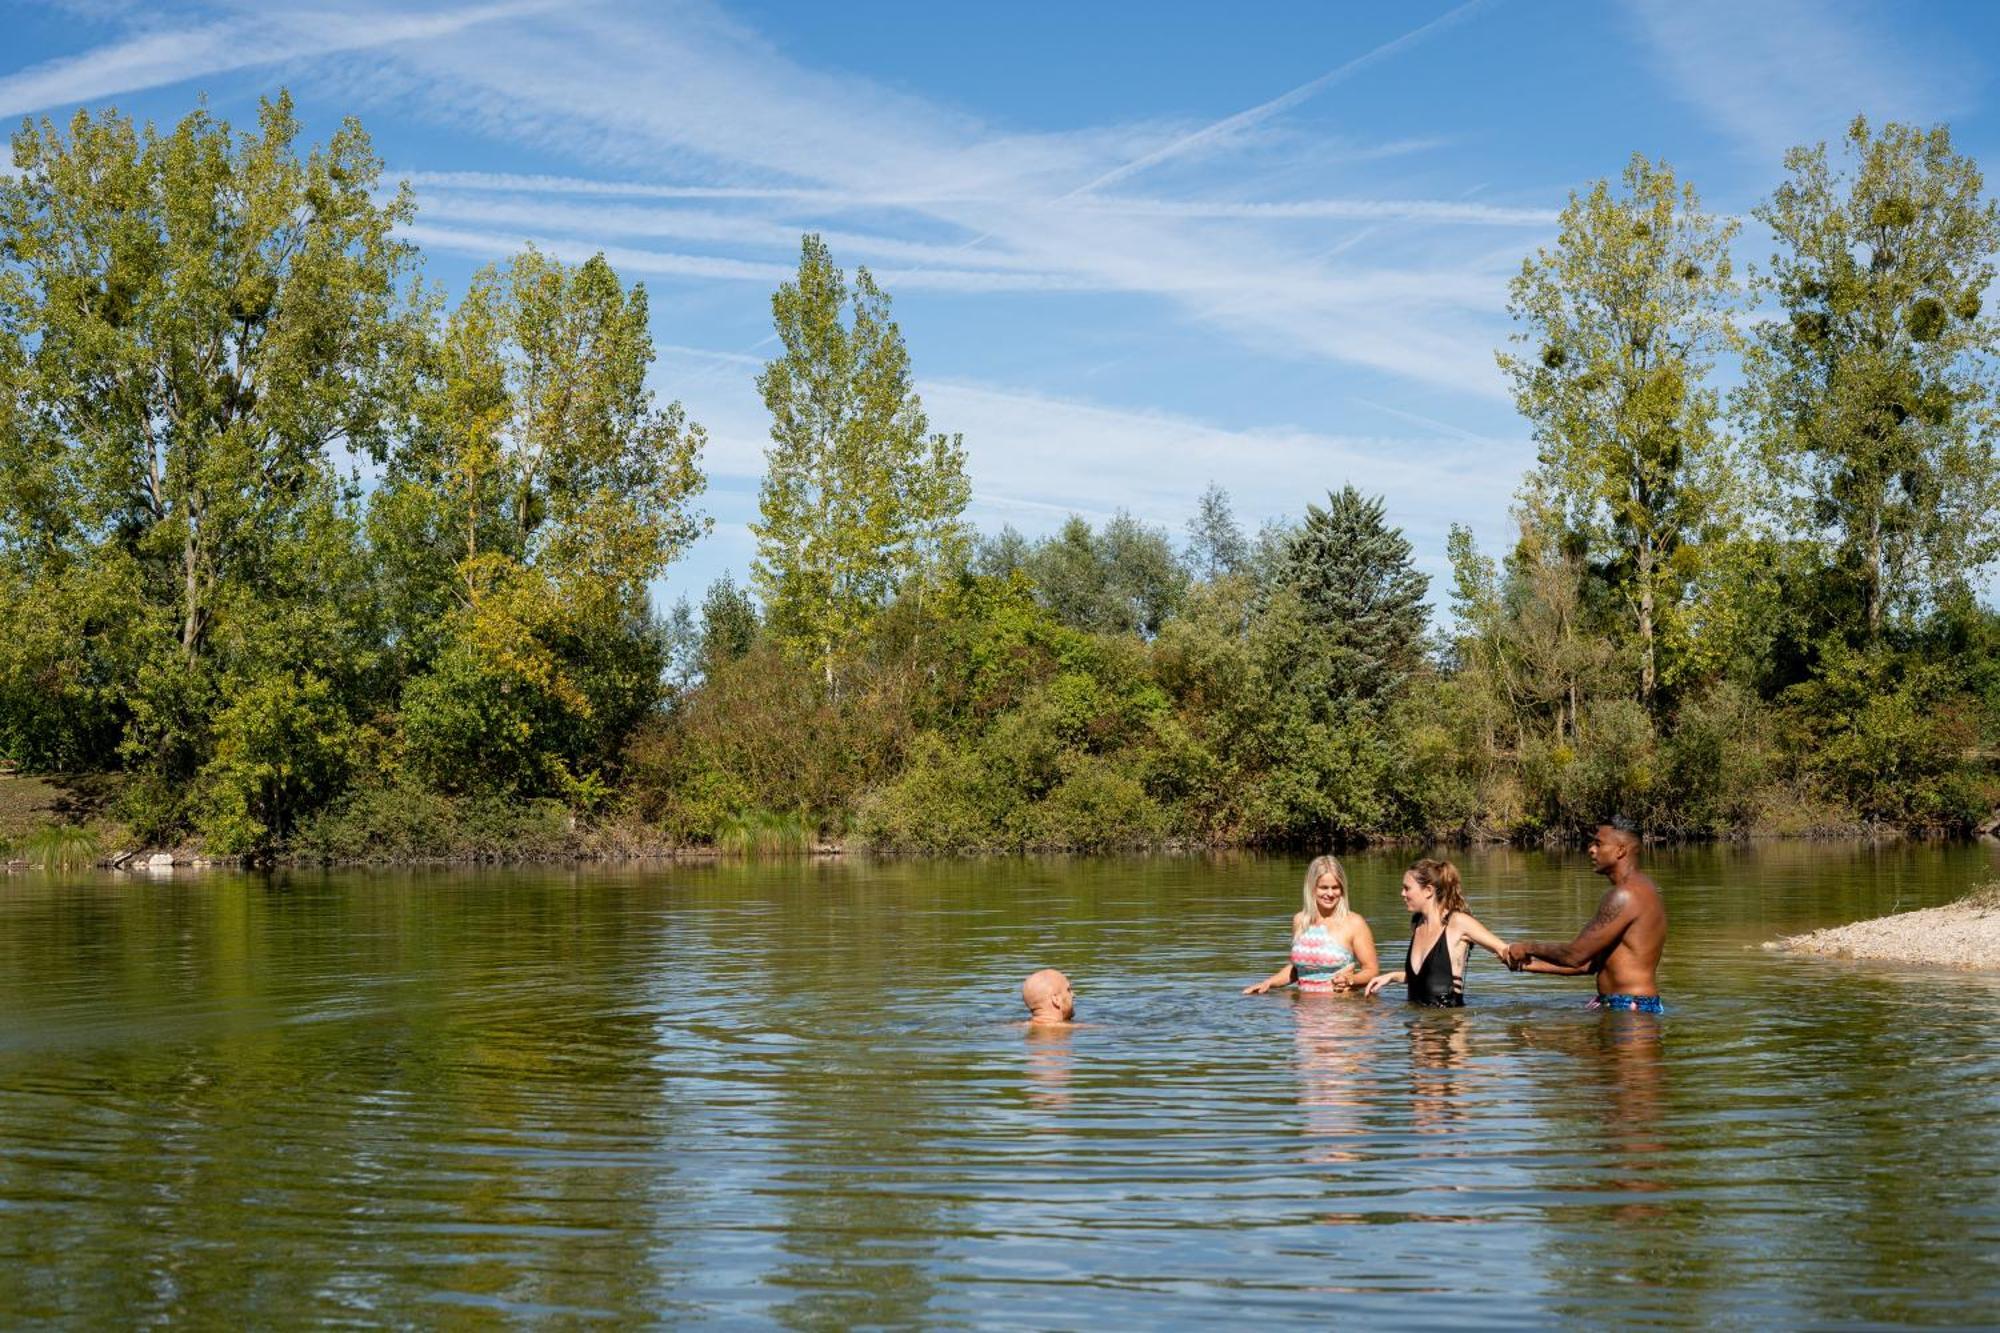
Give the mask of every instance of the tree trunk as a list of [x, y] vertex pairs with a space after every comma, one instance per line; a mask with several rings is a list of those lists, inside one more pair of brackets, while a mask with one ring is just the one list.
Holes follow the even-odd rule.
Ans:
[[184, 612], [181, 643], [184, 658], [189, 665], [194, 662], [205, 625], [205, 616], [202, 605], [196, 513], [191, 505], [186, 516], [186, 529], [183, 542], [183, 588]]
[[1655, 557], [1650, 547], [1642, 545], [1638, 551], [1639, 587], [1639, 632], [1642, 642], [1641, 701], [1650, 712], [1654, 704], [1657, 682], [1654, 585], [1653, 572]]
[[1879, 507], [1871, 517], [1870, 524], [1865, 596], [1867, 636], [1871, 644], [1879, 639], [1882, 619], [1882, 553], [1881, 518]]

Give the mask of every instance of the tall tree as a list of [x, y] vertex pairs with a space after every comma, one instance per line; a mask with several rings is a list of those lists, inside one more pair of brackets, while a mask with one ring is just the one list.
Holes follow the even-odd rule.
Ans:
[[1510, 288], [1510, 312], [1523, 327], [1513, 337], [1531, 353], [1497, 357], [1540, 447], [1538, 484], [1588, 542], [1622, 594], [1639, 648], [1639, 698], [1653, 707], [1663, 671], [1661, 646], [1682, 610], [1683, 593], [1700, 562], [1703, 541], [1726, 519], [1731, 498], [1729, 445], [1716, 428], [1718, 397], [1702, 384], [1717, 352], [1733, 338], [1728, 311], [1735, 293], [1728, 248], [1737, 226], [1703, 212], [1693, 186], [1678, 181], [1670, 167], [1635, 155], [1623, 173], [1621, 194], [1603, 180], [1566, 204], [1556, 245], [1529, 256]]
[[[379, 193], [381, 166], [359, 125], [347, 121], [327, 145], [300, 155], [292, 103], [285, 95], [261, 104], [256, 130], [240, 134], [199, 110], [164, 135], [113, 112], [23, 127], [11, 144], [17, 174], [0, 179], [0, 356], [9, 402], [0, 442], [0, 551], [15, 591], [74, 620], [45, 680], [95, 684], [124, 718], [126, 750], [173, 800], [212, 752], [216, 716], [254, 682], [287, 677], [265, 691], [312, 698], [327, 718], [347, 712], [370, 600], [353, 589], [353, 491], [335, 459], [339, 450], [381, 451], [403, 403], [404, 368], [421, 321], [404, 293], [413, 253], [393, 232], [412, 215], [407, 192]], [[267, 757], [303, 734], [271, 732], [261, 744]]]
[[450, 595], [462, 606], [477, 601], [481, 577], [497, 563], [540, 569], [573, 601], [625, 598], [646, 588], [706, 527], [692, 505], [705, 483], [698, 461], [706, 436], [675, 401], [660, 407], [645, 380], [654, 358], [645, 288], [635, 284], [628, 292], [602, 255], [569, 266], [530, 247], [504, 267], [482, 269], [445, 325], [428, 361], [415, 431], [390, 460], [379, 503], [378, 528], [405, 569], [449, 572]]
[[1768, 463], [1795, 499], [1794, 530], [1822, 538], [1858, 593], [1866, 637], [1880, 636], [1886, 609], [1919, 606], [1989, 562], [2000, 548], [2000, 480], [1993, 461], [1997, 321], [1982, 306], [2000, 246], [2000, 205], [1985, 197], [1977, 163], [1953, 151], [1948, 129], [1887, 124], [1877, 133], [1858, 117], [1847, 132], [1843, 167], [1830, 164], [1825, 144], [1793, 149], [1785, 158], [1789, 178], [1756, 214], [1773, 232], [1779, 247], [1760, 286], [1778, 301], [1783, 317], [1765, 324], [1747, 359], [1744, 404], [1762, 429]]
[[606, 759], [660, 693], [660, 645], [647, 588], [706, 526], [694, 511], [703, 433], [675, 403], [658, 407], [645, 379], [654, 356], [644, 287], [626, 289], [601, 255], [571, 267], [530, 248], [505, 267], [482, 270], [443, 329], [429, 362], [413, 438], [393, 456], [373, 512], [378, 548], [402, 581], [402, 637], [416, 675], [405, 695], [410, 752], [439, 784], [554, 790]]
[[970, 496], [961, 437], [930, 432], [899, 328], [889, 317], [889, 299], [863, 267], [850, 286], [818, 235], [805, 236], [796, 280], [782, 284], [773, 297], [774, 322], [784, 350], [756, 379], [773, 423], [758, 521], [751, 525], [759, 547], [752, 574], [777, 634], [816, 664], [828, 689], [835, 689], [837, 663], [906, 580], [932, 566], [961, 559], [968, 539], [960, 516]]

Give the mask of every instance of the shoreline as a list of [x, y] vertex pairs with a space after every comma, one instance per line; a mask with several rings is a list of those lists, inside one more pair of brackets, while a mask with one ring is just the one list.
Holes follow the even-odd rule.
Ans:
[[1774, 939], [1763, 946], [1765, 950], [1852, 960], [1912, 963], [1966, 970], [2000, 970], [2000, 886], [1987, 886], [1951, 903]]

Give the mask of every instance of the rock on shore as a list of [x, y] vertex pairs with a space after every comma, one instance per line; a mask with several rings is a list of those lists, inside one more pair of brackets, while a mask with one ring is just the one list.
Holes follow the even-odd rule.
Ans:
[[1764, 948], [1834, 957], [1918, 963], [1969, 969], [2000, 969], [2000, 888], [1989, 887], [1951, 904], [1864, 921], [1771, 941]]

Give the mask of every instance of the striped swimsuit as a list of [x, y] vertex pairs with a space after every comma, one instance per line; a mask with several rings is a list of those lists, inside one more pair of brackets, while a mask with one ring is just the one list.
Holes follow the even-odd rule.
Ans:
[[1291, 952], [1297, 986], [1301, 991], [1331, 991], [1332, 977], [1355, 962], [1352, 952], [1333, 941], [1322, 924], [1314, 923], [1294, 937]]

